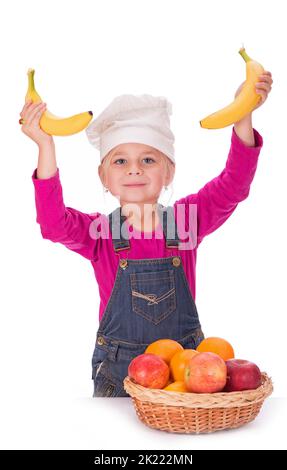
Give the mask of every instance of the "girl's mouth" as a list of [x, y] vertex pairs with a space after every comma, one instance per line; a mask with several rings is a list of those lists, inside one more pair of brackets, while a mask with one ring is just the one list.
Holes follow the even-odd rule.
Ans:
[[127, 184], [129, 185], [125, 185], [123, 186], [130, 187], [138, 187], [145, 186], [145, 184]]

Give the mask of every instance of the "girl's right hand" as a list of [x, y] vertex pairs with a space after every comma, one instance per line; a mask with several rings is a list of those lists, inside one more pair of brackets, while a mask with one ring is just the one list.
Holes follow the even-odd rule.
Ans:
[[22, 132], [32, 139], [35, 143], [39, 145], [49, 142], [53, 142], [53, 137], [42, 130], [39, 124], [40, 119], [43, 113], [46, 109], [46, 103], [41, 102], [39, 103], [34, 103], [30, 99], [23, 107], [20, 115], [24, 122], [21, 126]]

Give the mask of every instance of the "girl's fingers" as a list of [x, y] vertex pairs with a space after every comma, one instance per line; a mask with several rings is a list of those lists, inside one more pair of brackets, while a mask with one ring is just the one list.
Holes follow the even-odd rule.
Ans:
[[269, 85], [270, 87], [273, 83], [273, 80], [271, 79], [258, 79], [260, 80], [256, 83], [264, 83]]
[[24, 118], [26, 122], [24, 122], [28, 125], [32, 124], [34, 120], [39, 120], [39, 119], [41, 115], [44, 111], [46, 106], [46, 104], [42, 103], [37, 103], [35, 107], [33, 107], [27, 115], [26, 118]]
[[25, 122], [25, 124], [27, 124], [31, 122], [31, 118], [34, 113], [35, 109], [39, 109], [38, 108], [40, 104], [41, 103], [32, 103], [26, 110], [23, 114], [23, 118]]
[[272, 76], [271, 72], [267, 71], [263, 71], [265, 72], [261, 72], [263, 73], [259, 76], [265, 76], [272, 77]]
[[20, 113], [20, 115], [23, 119], [24, 116], [23, 116], [26, 111], [31, 105], [33, 103], [32, 100], [30, 100], [26, 102], [23, 107]]
[[43, 103], [41, 104], [35, 108], [31, 116], [30, 120], [30, 124], [38, 124], [39, 122], [39, 120], [42, 114], [45, 110], [45, 106]]
[[27, 112], [29, 108], [30, 110], [32, 103], [33, 105], [32, 101], [25, 103], [25, 105], [23, 107], [21, 113], [20, 111], [20, 116], [23, 118], [27, 117]]
[[259, 81], [266, 82], [272, 84], [273, 82], [273, 78], [272, 80], [271, 75], [262, 74], [264, 75], [260, 75], [258, 78]]
[[25, 104], [20, 114], [20, 116], [24, 119], [29, 119], [30, 114], [35, 108], [41, 104], [43, 104], [43, 102], [40, 102], [34, 103], [31, 101], [30, 101], [26, 103]]
[[266, 84], [257, 84], [256, 86], [256, 90], [261, 90], [267, 93], [269, 93], [271, 91], [272, 87], [270, 85]]

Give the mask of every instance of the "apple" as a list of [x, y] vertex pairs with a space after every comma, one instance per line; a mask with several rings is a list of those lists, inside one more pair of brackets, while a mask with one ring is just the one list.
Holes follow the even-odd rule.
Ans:
[[154, 354], [150, 353], [144, 353], [134, 358], [130, 363], [128, 369], [128, 373], [129, 377], [139, 384], [145, 387], [157, 389], [160, 389], [166, 386], [169, 379], [170, 371], [169, 367], [164, 360], [160, 357]]
[[186, 387], [189, 392], [200, 393], [212, 393], [221, 391], [225, 387], [227, 376], [227, 367], [224, 360], [217, 354], [210, 352], [204, 352], [194, 355], [187, 364], [185, 371], [184, 379]]
[[225, 386], [224, 391], [229, 392], [236, 391], [240, 391], [258, 388], [261, 384], [261, 372], [258, 366], [252, 362], [247, 360], [239, 359], [231, 359], [226, 361], [227, 371], [227, 381]]

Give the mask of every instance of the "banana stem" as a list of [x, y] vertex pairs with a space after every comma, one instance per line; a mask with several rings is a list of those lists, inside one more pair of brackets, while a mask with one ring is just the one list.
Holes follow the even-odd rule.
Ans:
[[245, 61], [246, 62], [250, 61], [251, 60], [252, 60], [248, 55], [246, 52], [244, 47], [242, 47], [241, 49], [240, 47], [239, 53]]
[[35, 90], [34, 79], [34, 74], [35, 70], [33, 69], [29, 69], [27, 73], [28, 77], [28, 90], [31, 91]]

